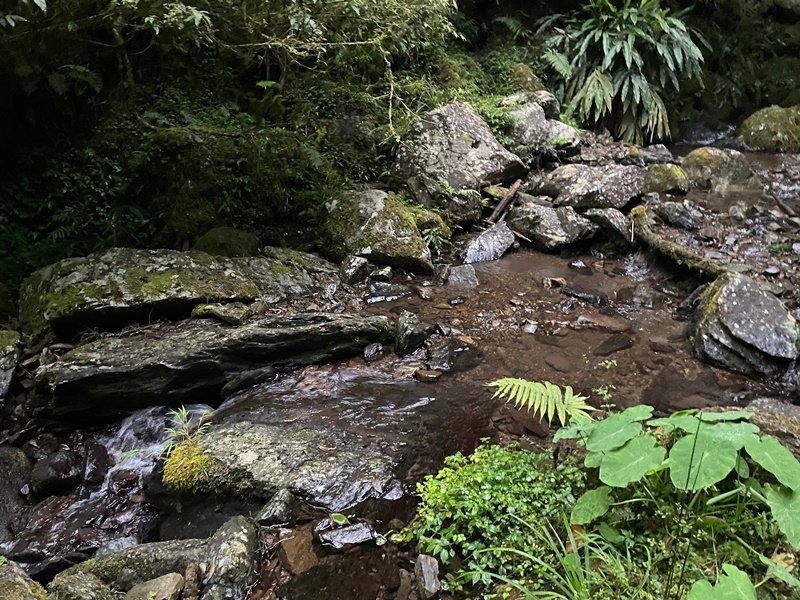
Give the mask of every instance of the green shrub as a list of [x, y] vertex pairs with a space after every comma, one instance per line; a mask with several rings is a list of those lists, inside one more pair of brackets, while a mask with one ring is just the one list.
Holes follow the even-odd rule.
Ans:
[[493, 574], [519, 580], [535, 579], [542, 567], [523, 556], [486, 551], [493, 548], [513, 548], [541, 557], [549, 552], [547, 544], [531, 535], [525, 523], [544, 524], [549, 519], [559, 520], [583, 485], [583, 477], [578, 469], [566, 464], [554, 466], [550, 455], [524, 451], [517, 448], [483, 444], [468, 456], [457, 454], [446, 458], [444, 467], [435, 476], [429, 476], [418, 486], [421, 502], [412, 529], [423, 552], [433, 555], [443, 562], [458, 561], [462, 571], [461, 578], [450, 583], [457, 588], [466, 581], [489, 583]]
[[565, 103], [583, 121], [600, 126], [607, 126], [617, 135], [625, 140], [640, 143], [646, 140], [669, 138], [670, 132], [665, 95], [680, 90], [680, 78], [700, 78], [703, 56], [695, 40], [703, 41], [698, 34], [688, 29], [682, 19], [686, 12], [671, 14], [669, 9], [661, 7], [659, 0], [626, 0], [620, 4], [607, 0], [591, 0], [575, 15], [547, 19], [542, 29], [552, 28], [552, 33], [545, 43], [548, 50], [543, 59], [564, 79], [558, 90]]

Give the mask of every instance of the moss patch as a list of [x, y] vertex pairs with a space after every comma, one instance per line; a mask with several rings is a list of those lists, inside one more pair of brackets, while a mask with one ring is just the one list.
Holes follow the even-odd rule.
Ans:
[[757, 111], [745, 120], [741, 127], [741, 138], [745, 145], [754, 150], [769, 152], [800, 152], [800, 106], [785, 108], [774, 106]]
[[668, 193], [686, 194], [689, 190], [690, 183], [688, 175], [680, 166], [672, 164], [655, 164], [647, 167], [646, 182], [646, 186], [647, 192]]
[[163, 471], [162, 480], [166, 488], [172, 492], [182, 494], [190, 494], [207, 493], [224, 495], [227, 490], [220, 487], [219, 482], [227, 479], [223, 476], [226, 468], [219, 460], [204, 452], [196, 439], [190, 439], [175, 447], [165, 462]]

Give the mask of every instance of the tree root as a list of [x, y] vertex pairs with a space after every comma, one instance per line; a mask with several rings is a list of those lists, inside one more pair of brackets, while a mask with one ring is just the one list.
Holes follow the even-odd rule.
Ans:
[[654, 250], [680, 265], [684, 266], [710, 279], [714, 279], [729, 271], [726, 267], [703, 258], [684, 246], [666, 239], [654, 232], [647, 214], [646, 206], [641, 205], [632, 209], [630, 213], [634, 234], [637, 239]]

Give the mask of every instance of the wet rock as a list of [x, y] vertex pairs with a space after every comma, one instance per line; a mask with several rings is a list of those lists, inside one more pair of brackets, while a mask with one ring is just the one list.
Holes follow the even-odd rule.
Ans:
[[596, 306], [603, 306], [609, 304], [609, 299], [607, 295], [603, 293], [591, 290], [587, 290], [579, 287], [573, 287], [566, 286], [561, 288], [561, 291], [564, 295], [584, 301]]
[[97, 443], [89, 443], [86, 448], [82, 479], [85, 485], [92, 487], [96, 487], [102, 484], [111, 465], [111, 459], [105, 446]]
[[371, 303], [387, 301], [388, 302], [394, 301], [404, 297], [412, 295], [412, 290], [407, 286], [400, 284], [396, 284], [384, 282], [371, 282], [368, 287], [367, 303]]
[[762, 109], [749, 116], [742, 124], [740, 130], [740, 139], [751, 150], [767, 152], [800, 152], [800, 105], [789, 107], [772, 106]]
[[219, 227], [210, 230], [200, 237], [195, 244], [194, 249], [213, 255], [232, 257], [239, 257], [254, 256], [258, 254], [261, 244], [259, 237], [250, 232], [228, 227]]
[[293, 575], [298, 575], [317, 565], [319, 561], [313, 547], [313, 534], [310, 528], [300, 528], [293, 530], [282, 530], [280, 536], [280, 544], [278, 550], [278, 555], [283, 567]]
[[483, 355], [479, 349], [471, 344], [456, 337], [442, 340], [436, 344], [429, 348], [429, 356], [427, 363], [429, 369], [441, 372], [459, 372], [468, 370], [478, 365], [483, 359]]
[[443, 284], [447, 282], [448, 280], [451, 268], [451, 265], [447, 264], [435, 264], [434, 267], [434, 278], [437, 283]]
[[234, 376], [221, 388], [218, 398], [225, 399], [239, 392], [267, 382], [274, 381], [277, 376], [275, 368], [271, 366], [264, 367], [245, 371]]
[[689, 178], [685, 171], [679, 166], [674, 164], [654, 164], [648, 166], [646, 172], [646, 182], [645, 186], [648, 193], [659, 193], [682, 194], [688, 193], [690, 186]]
[[436, 597], [441, 589], [441, 584], [439, 580], [439, 566], [437, 560], [433, 557], [423, 554], [418, 556], [415, 565], [415, 576], [418, 590], [421, 596], [424, 600], [428, 600]]
[[584, 328], [589, 328], [616, 333], [623, 333], [632, 330], [632, 323], [626, 320], [612, 317], [598, 313], [592, 313], [590, 314], [582, 314], [575, 320], [574, 327], [579, 329]]
[[481, 233], [469, 242], [464, 252], [464, 262], [468, 264], [495, 260], [500, 258], [515, 242], [514, 234], [510, 231], [507, 225], [503, 220]]
[[465, 265], [450, 267], [447, 282], [448, 285], [466, 288], [475, 288], [479, 286], [479, 282], [474, 267], [470, 264]]
[[367, 363], [371, 363], [383, 358], [384, 354], [383, 345], [379, 343], [372, 343], [365, 347], [363, 355], [364, 359]]
[[177, 573], [171, 573], [136, 585], [126, 594], [123, 600], [177, 600], [180, 596], [185, 584], [183, 576]]
[[205, 561], [207, 568], [200, 600], [226, 600], [246, 597], [248, 588], [256, 575], [258, 560], [258, 531], [254, 523], [242, 515], [230, 520], [208, 540]]
[[556, 155], [562, 152], [571, 150], [575, 152], [581, 141], [580, 132], [574, 128], [557, 120], [557, 117], [548, 117], [542, 104], [542, 100], [550, 100], [541, 94], [521, 92], [507, 97], [502, 100], [502, 104], [510, 109], [509, 116], [511, 123], [510, 138], [530, 155]]
[[393, 276], [393, 272], [391, 268], [387, 266], [373, 270], [369, 276], [373, 281], [378, 281], [387, 282], [391, 281]]
[[300, 503], [289, 489], [280, 489], [274, 496], [258, 513], [255, 520], [258, 525], [265, 527], [271, 527], [289, 524], [293, 522], [300, 509]]
[[361, 544], [379, 538], [378, 534], [370, 524], [361, 522], [350, 525], [322, 532], [319, 535], [320, 541], [324, 544], [328, 545], [338, 550], [349, 546]]
[[691, 338], [694, 350], [699, 357], [734, 371], [751, 375], [759, 373], [770, 376], [782, 372], [798, 355], [798, 331], [796, 321], [780, 301], [757, 282], [743, 275], [735, 274], [726, 274], [720, 277], [703, 292], [698, 305], [698, 320]]
[[576, 164], [560, 166], [540, 179], [531, 182], [530, 193], [550, 196], [555, 199], [554, 203], [558, 206], [570, 206], [577, 209], [600, 208], [621, 208], [645, 192], [646, 178], [644, 169], [633, 166], [614, 165], [594, 166]]
[[203, 252], [184, 253], [172, 250], [143, 250], [124, 248], [114, 249], [80, 258], [66, 259], [37, 271], [23, 282], [20, 293], [20, 320], [25, 332], [36, 339], [51, 331], [67, 337], [87, 327], [113, 328], [138, 321], [150, 321], [159, 317], [175, 318], [188, 317], [194, 306], [202, 303], [252, 301], [265, 297], [274, 301], [311, 294], [318, 289], [318, 276], [331, 277], [337, 271], [333, 265], [313, 255], [282, 249], [273, 249], [264, 257], [236, 258], [213, 257]]
[[391, 266], [419, 273], [432, 273], [431, 253], [418, 228], [414, 213], [398, 196], [381, 190], [365, 188], [354, 190], [327, 205], [329, 210], [325, 223], [325, 233], [334, 254], [340, 257], [351, 255], [363, 257], [374, 264]]
[[37, 583], [30, 579], [20, 567], [15, 563], [11, 561], [5, 561], [0, 567], [0, 592], [5, 600], [48, 600], [48, 597], [44, 589]]
[[509, 218], [509, 226], [531, 240], [532, 245], [539, 250], [552, 251], [590, 237], [597, 231], [597, 225], [577, 214], [573, 208], [566, 206], [554, 208], [543, 204], [541, 199], [534, 199], [527, 197], [513, 210]]
[[424, 382], [432, 382], [439, 378], [443, 374], [439, 371], [427, 369], [417, 369], [414, 373], [414, 378], [419, 381]]
[[34, 467], [31, 474], [31, 486], [33, 493], [42, 496], [56, 495], [74, 488], [80, 482], [83, 471], [83, 457], [76, 452], [69, 450], [61, 450], [38, 462]]
[[675, 158], [671, 151], [663, 144], [654, 144], [639, 149], [639, 155], [646, 164], [671, 163], [675, 161]]
[[49, 597], [60, 600], [118, 600], [119, 596], [113, 590], [97, 577], [88, 573], [72, 573], [74, 574], [65, 575], [52, 582], [48, 587]]
[[340, 279], [345, 283], [349, 285], [354, 285], [363, 281], [368, 277], [371, 269], [368, 259], [358, 256], [349, 256], [340, 263], [339, 273]]
[[609, 337], [605, 340], [593, 350], [593, 354], [597, 356], [609, 356], [619, 351], [630, 348], [634, 345], [634, 339], [632, 336], [622, 333], [618, 333]]
[[685, 156], [682, 162], [682, 166], [689, 178], [692, 185], [704, 189], [710, 189], [721, 185], [746, 183], [753, 175], [751, 168], [744, 157], [740, 152], [730, 149], [722, 149], [711, 147], [702, 147], [694, 150]]
[[666, 223], [671, 226], [688, 230], [694, 230], [701, 226], [703, 222], [703, 214], [695, 204], [687, 199], [680, 202], [666, 202], [659, 204], [654, 207], [654, 212]]
[[342, 314], [315, 313], [261, 319], [239, 327], [228, 327], [211, 322], [187, 321], [160, 329], [159, 337], [144, 335], [104, 338], [79, 347], [63, 356], [58, 362], [40, 367], [36, 373], [36, 380], [42, 390], [51, 393], [51, 409], [60, 414], [92, 409], [92, 416], [121, 413], [149, 405], [195, 403], [204, 399], [213, 404], [226, 381], [243, 372], [266, 366], [298, 366], [361, 353], [365, 344], [375, 341], [386, 341], [392, 338], [394, 327], [388, 318]]
[[395, 350], [400, 356], [404, 356], [412, 352], [423, 345], [427, 338], [434, 333], [434, 327], [426, 323], [422, 323], [416, 315], [408, 311], [403, 311], [398, 319], [395, 343]]
[[631, 225], [627, 216], [617, 209], [609, 208], [604, 209], [590, 209], [584, 212], [581, 216], [597, 225], [598, 229], [598, 235], [614, 243], [627, 247], [632, 245], [631, 234]]
[[14, 522], [28, 505], [19, 492], [30, 481], [31, 466], [29, 461], [21, 450], [7, 446], [0, 446], [0, 471], [3, 475], [0, 479], [0, 544], [13, 540], [16, 532], [10, 528]]
[[417, 201], [428, 207], [441, 209], [452, 224], [479, 220], [481, 213], [481, 201], [479, 190], [482, 182], [497, 183], [509, 183], [523, 176], [527, 170], [519, 158], [502, 147], [484, 121], [476, 113], [455, 102], [425, 114], [401, 141], [392, 173], [393, 178], [406, 186]]
[[6, 330], [0, 330], [0, 402], [5, 398], [9, 391], [13, 375], [19, 356], [19, 352], [20, 336], [18, 332]]

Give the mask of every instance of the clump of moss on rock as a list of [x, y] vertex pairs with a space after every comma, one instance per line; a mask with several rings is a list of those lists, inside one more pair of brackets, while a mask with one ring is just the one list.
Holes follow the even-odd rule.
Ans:
[[742, 142], [750, 149], [768, 152], [800, 152], [800, 105], [787, 108], [773, 106], [756, 111], [744, 121], [741, 127], [740, 134]]

